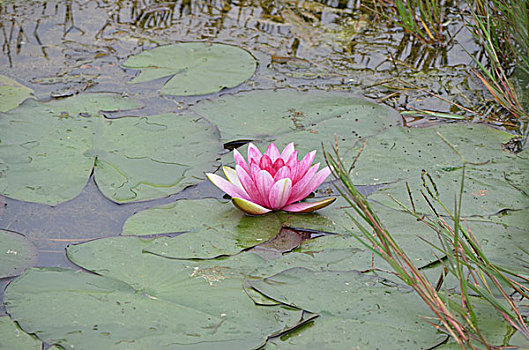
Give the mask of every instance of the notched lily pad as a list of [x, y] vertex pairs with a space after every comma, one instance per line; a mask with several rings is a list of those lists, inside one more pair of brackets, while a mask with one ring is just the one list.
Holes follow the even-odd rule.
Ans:
[[71, 261], [98, 275], [66, 269], [55, 268], [31, 269], [10, 285], [5, 292], [5, 302], [9, 313], [26, 331], [37, 334], [42, 340], [68, 348], [86, 348], [109, 349], [124, 348], [147, 349], [161, 348], [184, 349], [190, 348], [211, 349], [243, 349], [260, 348], [269, 336], [277, 334], [302, 322], [302, 311], [279, 306], [256, 306], [243, 290], [243, 282], [246, 274], [263, 260], [252, 254], [236, 256], [225, 259], [194, 261], [165, 259], [142, 251], [152, 241], [136, 237], [113, 237], [68, 247], [67, 253]]
[[234, 46], [221, 44], [200, 42], [189, 42], [159, 47], [131, 57], [122, 66], [126, 68], [141, 69], [141, 73], [129, 83], [140, 83], [162, 78], [170, 78], [160, 91], [161, 95], [174, 95], [181, 96], [210, 94], [226, 88], [234, 87], [251, 78], [255, 71], [257, 65], [255, 60], [249, 52]]
[[101, 115], [101, 111], [113, 111], [138, 107], [134, 102], [115, 94], [87, 94], [45, 103], [29, 100], [20, 107], [0, 116], [3, 149], [0, 158], [0, 192], [4, 195], [17, 199], [54, 205], [73, 198], [80, 193], [93, 169], [98, 187], [109, 198], [117, 202], [139, 201], [163, 197], [177, 192], [190, 185], [195, 184], [203, 177], [203, 172], [213, 168], [217, 155], [221, 148], [215, 127], [194, 115], [169, 113], [155, 116], [108, 119]]
[[122, 235], [141, 235], [164, 234], [178, 232], [187, 232], [177, 237], [163, 237], [155, 240], [144, 248], [145, 251], [165, 257], [180, 259], [198, 258], [203, 259], [213, 258], [222, 255], [231, 255], [253, 246], [267, 241], [278, 233], [281, 228], [281, 222], [275, 215], [257, 216], [247, 216], [228, 202], [222, 202], [215, 199], [203, 199], [199, 200], [180, 200], [171, 205], [153, 208], [138, 213], [129, 218], [125, 223]]
[[32, 96], [33, 90], [5, 76], [0, 75], [0, 112], [5, 112], [14, 108], [18, 106], [22, 102], [26, 99]]
[[[250, 140], [268, 142], [275, 141], [280, 148], [291, 142], [295, 142], [297, 151], [303, 155], [315, 149], [320, 150], [322, 142], [334, 142], [334, 134], [348, 142], [348, 147], [352, 148], [360, 138], [376, 134], [390, 125], [399, 125], [400, 117], [396, 111], [363, 98], [337, 93], [318, 91], [303, 92], [291, 89], [263, 90], [244, 92], [198, 103], [193, 109], [199, 114], [218, 125], [221, 132], [222, 142], [227, 143], [239, 140]], [[323, 161], [320, 151], [316, 161]]]
[[502, 149], [502, 144], [513, 136], [505, 132], [482, 125], [452, 124], [442, 126], [418, 129], [393, 128], [369, 139], [353, 171], [352, 175], [356, 184], [377, 184], [388, 183], [400, 180], [374, 193], [371, 198], [393, 207], [400, 208], [387, 194], [389, 193], [402, 203], [409, 204], [408, 193], [404, 181], [408, 181], [415, 199], [417, 211], [429, 213], [429, 207], [420, 194], [421, 189], [426, 193], [425, 183], [430, 189], [430, 193], [435, 195], [437, 190], [440, 199], [448, 208], [453, 208], [454, 196], [459, 193], [463, 161], [442, 139], [437, 133], [443, 135], [450, 143], [469, 163], [466, 168], [465, 189], [463, 196], [463, 215], [492, 215], [504, 209], [523, 209], [529, 207], [529, 197], [508, 182], [509, 167], [519, 167], [517, 157]]
[[37, 247], [22, 235], [11, 231], [0, 230], [0, 278], [12, 277], [20, 274], [28, 267], [33, 265], [37, 262], [38, 256]]

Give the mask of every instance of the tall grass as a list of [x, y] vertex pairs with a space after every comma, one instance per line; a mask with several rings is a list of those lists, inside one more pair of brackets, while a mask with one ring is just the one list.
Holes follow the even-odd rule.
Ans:
[[443, 0], [373, 0], [373, 9], [377, 17], [389, 17], [386, 13], [386, 9], [392, 9], [399, 25], [408, 33], [422, 42], [434, 46], [443, 46], [449, 41], [449, 37], [446, 32], [447, 27], [444, 18], [445, 9], [443, 4]]
[[511, 117], [521, 121], [527, 121], [529, 117], [528, 107], [522, 105], [519, 93], [511, 80], [514, 70], [519, 69], [529, 75], [529, 0], [468, 0], [471, 9], [473, 22], [466, 23], [476, 39], [481, 45], [488, 62], [484, 63], [476, 56], [472, 56], [480, 71], [475, 73], [493, 97], [495, 101], [505, 109]]
[[[529, 339], [529, 330], [527, 322], [522, 315], [506, 289], [510, 288], [525, 298], [529, 298], [529, 288], [518, 281], [529, 282], [529, 278], [496, 265], [487, 258], [470, 229], [462, 226], [460, 217], [466, 162], [462, 156], [463, 172], [459, 197], [453, 213], [435, 196], [436, 191], [425, 191], [432, 193], [429, 198], [423, 193], [424, 199], [429, 202], [436, 201], [444, 208], [447, 220], [436, 212], [431, 217], [420, 214], [413, 209], [405, 209], [418, 220], [423, 222], [437, 233], [440, 241], [438, 244], [430, 242], [439, 252], [444, 269], [443, 278], [447, 274], [455, 276], [459, 283], [460, 295], [449, 295], [439, 292], [443, 279], [435, 287], [414, 264], [392, 235], [385, 227], [366, 199], [355, 187], [345, 165], [340, 158], [337, 142], [332, 153], [324, 151], [325, 158], [333, 173], [339, 182], [338, 190], [355, 211], [359, 220], [354, 215], [348, 214], [362, 233], [354, 235], [365, 246], [386, 261], [402, 281], [414, 289], [433, 312], [434, 318], [429, 321], [432, 326], [447, 334], [463, 349], [476, 349], [479, 344], [489, 349], [494, 348], [480, 328], [478, 317], [474, 310], [471, 293], [476, 294], [491, 305], [503, 318], [512, 327]], [[446, 139], [439, 135], [447, 143]]]

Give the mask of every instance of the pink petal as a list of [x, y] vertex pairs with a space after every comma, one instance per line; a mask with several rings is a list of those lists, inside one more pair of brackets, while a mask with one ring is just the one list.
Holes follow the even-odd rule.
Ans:
[[281, 209], [287, 202], [290, 196], [292, 187], [292, 182], [290, 178], [285, 178], [275, 182], [270, 191], [269, 196], [270, 208], [275, 209]]
[[274, 181], [271, 175], [265, 170], [260, 170], [257, 176], [256, 184], [259, 192], [261, 196], [262, 199], [263, 197], [263, 205], [266, 207], [270, 208], [269, 201], [268, 199], [271, 188], [274, 183]]
[[258, 165], [262, 156], [261, 152], [259, 150], [253, 143], [249, 143], [248, 150], [248, 163], [251, 163], [253, 159]]
[[242, 166], [248, 173], [249, 171], [249, 167], [246, 161], [243, 157], [238, 151], [237, 149], [234, 149], [234, 159], [236, 164]]
[[291, 172], [289, 167], [287, 166], [283, 166], [283, 167], [279, 169], [279, 171], [275, 174], [274, 178], [274, 182], [276, 182], [284, 178], [291, 178]]
[[280, 153], [277, 147], [274, 143], [271, 143], [268, 147], [265, 152], [265, 156], [266, 154], [270, 158], [272, 162], [275, 162], [276, 159], [280, 157]]
[[325, 207], [333, 203], [337, 199], [335, 197], [331, 198], [316, 202], [303, 202], [295, 203], [285, 206], [282, 210], [290, 212], [305, 213], [309, 213], [314, 211]]
[[254, 181], [250, 176], [244, 169], [244, 168], [236, 164], [236, 172], [238, 179], [239, 177], [240, 182], [248, 195], [253, 202], [260, 204], [265, 204], [262, 198]]
[[295, 147], [293, 142], [291, 142], [284, 148], [281, 154], [281, 158], [286, 162], [294, 151], [295, 151]]
[[255, 203], [241, 198], [233, 197], [232, 199], [232, 203], [238, 208], [244, 212], [250, 215], [262, 215], [267, 213], [271, 211], [271, 210], [263, 207]]
[[293, 178], [294, 182], [296, 182], [300, 180], [307, 172], [311, 166], [312, 163], [315, 157], [315, 155], [316, 151], [311, 151], [313, 152], [310, 152], [302, 159], [300, 163], [298, 163], [296, 171], [295, 178]]
[[302, 199], [309, 195], [311, 192], [318, 188], [325, 179], [329, 176], [331, 172], [329, 168], [330, 167], [325, 167], [325, 168], [321, 170], [312, 177], [310, 181], [303, 190], [303, 191], [299, 193], [296, 197], [292, 196], [293, 197], [291, 203]]
[[229, 181], [230, 182], [241, 189], [243, 189], [243, 187], [237, 175], [236, 171], [232, 168], [225, 166], [223, 166], [223, 171], [226, 177]]
[[[299, 163], [298, 158], [298, 153], [299, 152], [295, 151], [290, 154], [291, 155], [287, 158], [286, 162], [286, 166], [287, 164], [291, 169]], [[283, 159], [285, 159], [284, 157]]]
[[307, 195], [303, 196], [304, 191], [307, 186], [311, 181], [317, 171], [319, 167], [319, 162], [311, 167], [301, 179], [293, 186], [292, 190], [291, 197], [288, 204], [299, 201], [299, 200], [304, 199]]
[[213, 184], [226, 193], [232, 197], [238, 197], [244, 199], [249, 200], [250, 198], [244, 189], [240, 189], [235, 185], [219, 176], [211, 173], [207, 173], [206, 175]]
[[260, 169], [261, 170], [258, 164], [254, 161], [253, 160], [250, 164], [249, 169], [250, 167], [250, 171], [249, 173], [256, 184], [259, 173]]
[[273, 171], [273, 167], [272, 166], [273, 164], [271, 158], [267, 155], [266, 154], [262, 156], [259, 165], [260, 169], [268, 171], [270, 173], [274, 172]]
[[282, 158], [277, 158], [273, 164], [273, 166], [272, 166], [275, 172], [276, 172], [285, 165], [285, 163]]

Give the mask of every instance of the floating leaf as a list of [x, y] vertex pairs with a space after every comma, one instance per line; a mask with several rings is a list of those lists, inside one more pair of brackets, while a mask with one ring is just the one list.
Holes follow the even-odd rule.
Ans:
[[430, 316], [431, 312], [415, 293], [384, 280], [363, 275], [356, 271], [325, 271], [319, 272], [300, 267], [287, 270], [273, 276], [248, 282], [252, 287], [268, 297], [289, 305], [320, 314], [311, 327], [306, 327], [293, 337], [287, 337], [283, 344], [290, 347], [319, 349], [323, 348], [342, 349], [350, 349], [356, 346], [372, 348], [427, 348], [443, 341], [432, 326], [420, 318], [420, 316]]
[[18, 106], [22, 102], [26, 99], [32, 96], [33, 92], [30, 88], [26, 87], [19, 83], [5, 76], [0, 75], [0, 112], [5, 112]]
[[173, 349], [187, 348], [214, 349], [248, 349], [261, 347], [268, 337], [297, 325], [301, 318], [301, 311], [279, 306], [256, 306], [247, 296], [242, 286], [246, 271], [253, 269], [263, 260], [252, 254], [232, 257], [220, 260], [185, 261], [168, 259], [141, 252], [150, 241], [136, 237], [114, 237], [68, 247], [68, 256], [72, 261], [97, 275], [72, 270], [55, 268], [31, 269], [8, 286], [5, 295], [5, 301], [9, 314], [27, 331], [36, 334], [47, 343], [60, 345], [66, 348], [91, 348], [104, 349], [125, 348], [148, 349], [169, 347]]
[[38, 256], [37, 247], [22, 235], [11, 231], [0, 230], [0, 278], [15, 276], [23, 272], [28, 267], [34, 265], [37, 261]]
[[494, 163], [498, 160], [512, 158], [509, 153], [502, 150], [502, 144], [514, 136], [506, 132], [482, 125], [460, 124], [451, 124], [426, 128], [392, 128], [369, 139], [353, 171], [353, 176], [356, 184], [373, 185], [391, 182], [396, 180], [407, 179], [425, 169], [431, 172], [449, 173], [461, 168], [462, 162], [460, 158], [442, 139], [437, 133], [441, 134], [470, 162], [481, 164], [480, 168]]
[[37, 350], [42, 350], [42, 344], [39, 340], [32, 336], [26, 333], [16, 324], [7, 316], [0, 316], [0, 349], [4, 349]]
[[529, 197], [511, 185], [506, 179], [505, 170], [510, 166], [515, 166], [517, 161], [516, 157], [507, 152], [502, 151], [502, 143], [508, 140], [513, 135], [482, 125], [445, 125], [436, 127], [417, 129], [392, 128], [378, 135], [368, 139], [366, 146], [358, 161], [352, 174], [356, 184], [379, 184], [401, 180], [374, 193], [370, 198], [396, 208], [401, 207], [388, 196], [388, 192], [399, 201], [411, 207], [407, 190], [404, 181], [408, 182], [415, 200], [417, 211], [429, 213], [429, 207], [420, 193], [421, 188], [428, 195], [425, 183], [434, 196], [437, 190], [440, 200], [453, 211], [454, 196], [459, 193], [463, 161], [436, 133], [442, 134], [470, 163], [466, 168], [465, 189], [463, 196], [463, 215], [492, 215], [503, 209], [521, 209], [529, 207]]
[[274, 140], [280, 149], [290, 142], [295, 142], [296, 148], [300, 154], [305, 154], [315, 149], [320, 150], [322, 142], [333, 142], [335, 133], [340, 139], [345, 138], [349, 147], [353, 147], [360, 138], [376, 134], [388, 126], [399, 124], [400, 117], [396, 111], [362, 98], [339, 93], [332, 93], [320, 91], [303, 92], [291, 89], [272, 90], [259, 90], [220, 97], [216, 99], [199, 103], [193, 109], [198, 113], [218, 125], [221, 132], [222, 141], [226, 143], [240, 140], [269, 141]]
[[122, 66], [126, 68], [141, 69], [140, 75], [133, 79], [130, 83], [140, 83], [162, 78], [171, 78], [159, 92], [163, 95], [174, 95], [181, 96], [210, 94], [226, 88], [234, 87], [249, 79], [255, 71], [257, 65], [255, 60], [250, 53], [240, 48], [229, 45], [198, 42], [189, 42], [159, 47], [131, 57]]
[[79, 195], [93, 169], [98, 186], [105, 196], [117, 202], [137, 201], [163, 197], [177, 192], [190, 185], [195, 184], [203, 177], [203, 172], [212, 168], [220, 150], [216, 128], [197, 117], [187, 114], [167, 114], [145, 117], [127, 117], [116, 119], [108, 119], [99, 114], [101, 110], [116, 110], [136, 107], [135, 103], [117, 95], [107, 94], [88, 94], [42, 104], [29, 99], [21, 107], [0, 116], [0, 129], [2, 133], [2, 144], [0, 190], [3, 195], [18, 199], [55, 205]]
[[205, 259], [219, 256], [236, 254], [242, 250], [267, 241], [280, 231], [281, 223], [275, 215], [259, 216], [247, 216], [228, 202], [221, 202], [215, 199], [202, 199], [200, 200], [180, 200], [171, 205], [153, 208], [135, 214], [126, 221], [123, 230], [123, 235], [142, 235], [165, 234], [177, 232], [188, 232], [176, 237], [164, 237], [155, 240], [144, 248], [144, 250], [162, 256], [181, 259], [198, 258]]

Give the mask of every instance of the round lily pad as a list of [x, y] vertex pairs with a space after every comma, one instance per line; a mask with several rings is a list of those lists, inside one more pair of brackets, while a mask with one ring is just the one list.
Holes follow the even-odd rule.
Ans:
[[295, 326], [301, 318], [300, 310], [278, 306], [256, 306], [242, 289], [246, 271], [263, 260], [254, 255], [243, 255], [220, 260], [206, 260], [196, 261], [168, 259], [144, 253], [143, 249], [150, 241], [136, 237], [114, 237], [68, 247], [68, 256], [75, 263], [96, 274], [56, 268], [31, 269], [8, 286], [5, 295], [5, 303], [10, 316], [27, 331], [36, 334], [47, 343], [60, 345], [65, 348], [130, 349], [149, 349], [160, 348], [183, 349], [243, 349], [258, 348], [264, 344], [267, 338]]
[[0, 278], [15, 276], [20, 274], [28, 267], [33, 265], [37, 262], [38, 256], [37, 247], [22, 235], [11, 231], [0, 230]]
[[2, 316], [0, 319], [0, 349], [41, 350], [42, 348], [42, 343], [37, 339], [33, 336], [26, 333], [15, 323], [7, 316]]
[[131, 57], [122, 65], [126, 68], [141, 69], [141, 73], [129, 83], [140, 83], [162, 78], [170, 78], [159, 92], [163, 95], [174, 95], [181, 96], [210, 94], [226, 88], [234, 87], [249, 79], [254, 74], [257, 65], [255, 60], [249, 52], [237, 47], [223, 44], [200, 42], [188, 42], [155, 48]]
[[5, 76], [0, 75], [0, 112], [5, 112], [16, 107], [23, 101], [28, 98], [32, 96], [33, 90]]
[[[261, 141], [265, 143], [275, 141], [280, 148], [291, 142], [295, 142], [297, 151], [303, 155], [315, 149], [321, 150], [321, 143], [334, 143], [335, 133], [340, 140], [345, 139], [349, 148], [357, 144], [360, 138], [376, 134], [387, 127], [399, 124], [400, 116], [396, 111], [363, 98], [334, 92], [314, 91], [303, 92], [291, 89], [281, 89], [279, 90], [258, 90], [219, 97], [213, 100], [203, 101], [194, 106], [193, 110], [219, 126], [222, 141], [226, 143], [241, 140]], [[319, 156], [318, 161], [324, 161]]]
[[188, 114], [167, 114], [144, 117], [126, 117], [115, 119], [108, 119], [99, 112], [135, 108], [137, 104], [118, 95], [110, 94], [87, 94], [45, 103], [29, 100], [20, 107], [0, 116], [3, 150], [0, 159], [0, 193], [11, 198], [54, 205], [72, 198], [79, 194], [93, 170], [99, 188], [105, 196], [116, 202], [137, 201], [163, 197], [177, 192], [200, 181], [204, 171], [212, 170], [221, 147], [219, 143], [216, 128], [198, 117]]
[[152, 208], [138, 213], [129, 218], [125, 223], [122, 235], [141, 235], [164, 234], [179, 232], [187, 232], [177, 237], [163, 237], [155, 240], [144, 248], [145, 251], [167, 257], [182, 259], [197, 258], [207, 259], [223, 255], [230, 255], [238, 253], [242, 250], [267, 241], [279, 233], [281, 226], [279, 218], [274, 215], [260, 216], [248, 216], [228, 202], [222, 202], [215, 199], [202, 199], [198, 200], [180, 200], [172, 205]]
[[[459, 155], [441, 138], [440, 133], [466, 160], [465, 187], [463, 195], [463, 215], [492, 215], [504, 209], [523, 209], [529, 207], [529, 197], [508, 182], [506, 171], [510, 167], [516, 167], [519, 161], [517, 157], [502, 149], [502, 144], [511, 138], [511, 134], [482, 125], [453, 124], [427, 128], [391, 128], [369, 139], [351, 174], [356, 184], [370, 185], [388, 183], [393, 183], [374, 193], [370, 198], [396, 208], [401, 208], [388, 194], [412, 208], [404, 181], [408, 181], [417, 211], [430, 213], [429, 206], [419, 191], [421, 190], [428, 195], [428, 187], [432, 195], [437, 196], [449, 208], [453, 211], [454, 199], [460, 189], [463, 161]], [[438, 204], [437, 209], [444, 215]]]

